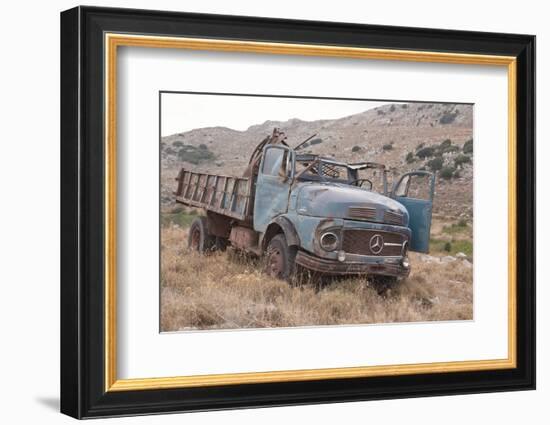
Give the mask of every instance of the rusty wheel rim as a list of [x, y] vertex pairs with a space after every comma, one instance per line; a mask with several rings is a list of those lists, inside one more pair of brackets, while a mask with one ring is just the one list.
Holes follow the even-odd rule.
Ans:
[[280, 277], [283, 273], [284, 266], [283, 263], [283, 258], [282, 254], [279, 249], [272, 249], [269, 256], [268, 260], [267, 269], [268, 274], [273, 277]]
[[199, 229], [195, 228], [191, 230], [191, 244], [190, 244], [192, 249], [197, 251], [199, 250], [200, 242], [200, 233]]

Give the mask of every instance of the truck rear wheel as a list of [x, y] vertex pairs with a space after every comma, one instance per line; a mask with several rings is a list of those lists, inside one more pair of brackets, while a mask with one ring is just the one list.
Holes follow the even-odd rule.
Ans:
[[194, 251], [198, 251], [200, 253], [210, 252], [210, 251], [214, 250], [216, 242], [216, 237], [208, 233], [207, 221], [205, 217], [196, 217], [193, 221], [190, 227], [188, 238], [188, 248]]
[[288, 246], [286, 239], [284, 234], [276, 234], [271, 240], [268, 245], [266, 253], [266, 266], [265, 271], [269, 276], [284, 280], [290, 281], [293, 279], [295, 270], [295, 259], [297, 252], [296, 246]]

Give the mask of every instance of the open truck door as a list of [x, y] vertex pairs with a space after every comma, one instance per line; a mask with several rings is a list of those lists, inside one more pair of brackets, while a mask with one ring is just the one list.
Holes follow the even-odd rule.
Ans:
[[409, 227], [412, 233], [409, 247], [411, 251], [427, 253], [429, 251], [430, 233], [434, 193], [435, 177], [433, 173], [426, 171], [415, 171], [404, 174], [393, 187], [391, 197], [401, 203], [407, 210], [409, 214]]
[[254, 230], [264, 232], [273, 219], [279, 215], [287, 212], [288, 208], [289, 194], [294, 172], [294, 155], [292, 150], [286, 146], [282, 145], [267, 145], [264, 149], [256, 183], [256, 187], [254, 205]]

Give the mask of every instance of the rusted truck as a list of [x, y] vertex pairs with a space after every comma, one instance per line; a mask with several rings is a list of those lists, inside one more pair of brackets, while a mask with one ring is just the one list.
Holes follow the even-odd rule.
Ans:
[[[283, 132], [275, 129], [272, 134], [264, 139], [252, 153], [247, 169], [241, 177], [213, 174], [181, 169], [177, 177], [176, 202], [204, 210], [206, 214], [193, 220], [189, 231], [188, 248], [202, 252], [223, 249], [230, 245], [239, 250], [266, 257], [266, 272], [272, 276], [292, 281], [297, 269], [328, 275], [365, 275], [389, 282], [395, 281], [410, 274], [409, 251], [428, 252], [434, 191], [434, 175], [426, 171], [413, 171], [396, 178], [390, 191], [388, 184], [388, 170], [384, 165], [371, 162], [347, 163], [309, 153], [300, 154], [298, 149], [290, 147]], [[377, 177], [379, 189], [375, 190], [372, 180], [360, 176], [366, 171]]]

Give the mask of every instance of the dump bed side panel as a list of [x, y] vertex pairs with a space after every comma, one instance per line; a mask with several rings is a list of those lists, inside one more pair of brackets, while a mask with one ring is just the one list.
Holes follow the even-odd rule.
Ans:
[[251, 214], [252, 194], [252, 188], [251, 179], [244, 177], [235, 177], [194, 172], [182, 169], [176, 179], [178, 182], [177, 189], [175, 193], [177, 202], [187, 205], [211, 211], [243, 221], [249, 219]]

